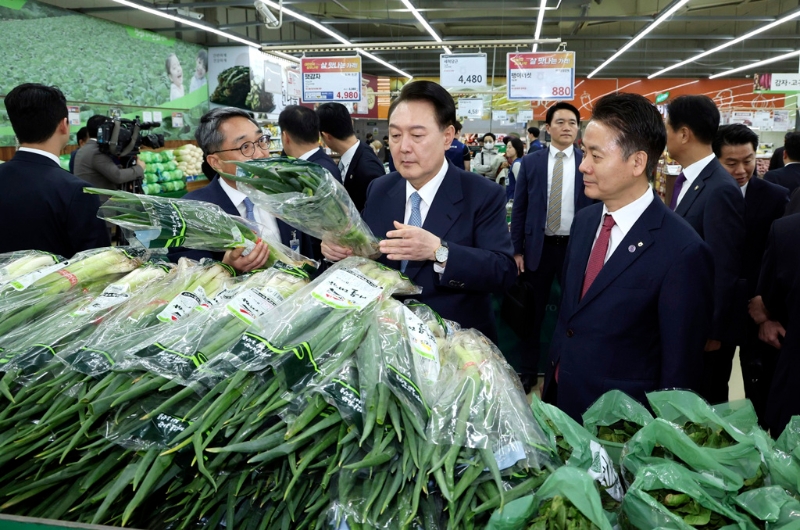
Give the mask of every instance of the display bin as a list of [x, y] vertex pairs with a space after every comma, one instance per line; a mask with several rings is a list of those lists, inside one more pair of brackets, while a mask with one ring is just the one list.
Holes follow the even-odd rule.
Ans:
[[69, 529], [92, 530], [111, 530], [119, 527], [82, 524], [78, 523], [44, 519], [5, 515], [0, 515], [0, 530], [60, 530]]

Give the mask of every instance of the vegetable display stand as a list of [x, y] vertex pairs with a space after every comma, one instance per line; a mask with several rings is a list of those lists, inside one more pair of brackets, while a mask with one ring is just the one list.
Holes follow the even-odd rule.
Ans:
[[62, 530], [66, 529], [81, 530], [110, 530], [118, 527], [81, 524], [77, 523], [45, 519], [24, 517], [5, 515], [0, 515], [0, 529], [5, 530]]

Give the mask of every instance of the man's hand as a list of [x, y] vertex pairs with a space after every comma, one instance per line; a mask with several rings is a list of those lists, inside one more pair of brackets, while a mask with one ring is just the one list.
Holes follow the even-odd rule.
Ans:
[[509, 164], [507, 160], [505, 160], [501, 163], [500, 168], [500, 169], [504, 169], [509, 167]]
[[518, 271], [518, 275], [519, 275], [525, 272], [524, 261], [524, 256], [521, 254], [514, 254], [514, 259], [516, 263]]
[[751, 299], [748, 305], [748, 310], [751, 317], [755, 323], [759, 325], [769, 320], [769, 314], [760, 295]]
[[238, 273], [246, 273], [264, 266], [269, 256], [269, 248], [267, 244], [260, 240], [253, 249], [247, 256], [243, 256], [244, 247], [233, 249], [226, 252], [223, 259], [223, 263], [232, 266]]
[[709, 339], [706, 343], [704, 350], [704, 351], [708, 352], [715, 351], [719, 350], [721, 347], [721, 342], [717, 340], [713, 340]]
[[136, 164], [140, 167], [141, 167], [143, 171], [146, 169], [146, 165], [144, 161], [140, 158], [137, 158]]
[[781, 348], [780, 338], [785, 337], [786, 332], [784, 328], [779, 322], [771, 320], [767, 320], [760, 324], [759, 331], [759, 339], [777, 349]]
[[395, 221], [394, 225], [396, 229], [386, 233], [387, 238], [379, 243], [380, 251], [386, 255], [388, 259], [399, 261], [405, 260], [412, 261], [421, 261], [434, 260], [434, 254], [441, 244], [441, 238], [419, 227], [411, 226]]
[[328, 261], [337, 262], [348, 257], [354, 255], [351, 249], [323, 240], [321, 244], [321, 251], [323, 255]]

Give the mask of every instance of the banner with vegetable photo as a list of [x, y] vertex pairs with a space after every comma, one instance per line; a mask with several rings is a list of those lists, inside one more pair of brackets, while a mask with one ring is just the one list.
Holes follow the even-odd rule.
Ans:
[[733, 499], [734, 503], [751, 516], [759, 525], [767, 530], [796, 530], [800, 529], [800, 500], [787, 493], [783, 488], [776, 486], [769, 486], [748, 491], [739, 495]]
[[702, 474], [693, 472], [676, 463], [666, 462], [643, 467], [628, 491], [622, 505], [622, 522], [626, 527], [647, 530], [655, 528], [672, 528], [680, 530], [689, 530], [694, 528], [755, 530], [756, 527], [746, 514], [738, 512], [732, 507], [718, 500], [724, 497], [724, 491], [718, 487], [719, 482]]
[[[8, 94], [12, 88], [23, 83], [56, 84], [64, 93], [68, 105], [79, 107], [79, 122], [70, 126], [74, 134], [93, 114], [110, 115], [112, 110], [126, 118], [144, 117], [144, 112], [163, 112], [162, 126], [150, 131], [166, 135], [165, 140], [191, 140], [201, 117], [208, 109], [208, 90], [207, 83], [208, 56], [205, 48], [191, 43], [165, 37], [156, 33], [119, 24], [34, 0], [27, 0], [17, 9], [0, 6], [0, 48], [6, 57], [4, 74], [0, 80], [0, 94]], [[0, 98], [0, 146], [14, 146], [14, 134]], [[60, 43], [74, 43], [74, 46], [54, 46], [46, 39], [31, 39], [31, 35], [50, 35]], [[184, 114], [181, 127], [173, 126], [171, 116], [174, 111]]]
[[624, 445], [640, 428], [653, 420], [652, 414], [640, 403], [623, 392], [618, 390], [611, 390], [596, 400], [582, 416], [583, 424], [589, 433], [596, 436], [608, 453], [617, 469], [619, 468], [622, 449]]
[[271, 158], [234, 163], [240, 168], [236, 176], [224, 175], [238, 182], [242, 191], [247, 194], [256, 205], [311, 236], [352, 249], [355, 256], [371, 258], [379, 256], [378, 241], [363, 220], [344, 187], [324, 168], [316, 164], [299, 159], [283, 158]]

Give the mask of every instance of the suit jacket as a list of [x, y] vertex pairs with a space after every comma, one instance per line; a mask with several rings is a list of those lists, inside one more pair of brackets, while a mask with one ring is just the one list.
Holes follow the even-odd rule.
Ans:
[[100, 204], [98, 196], [84, 193], [83, 189], [89, 184], [64, 170], [58, 164], [45, 156], [19, 150], [10, 161], [0, 165], [0, 224], [6, 228], [0, 232], [0, 253], [22, 250], [41, 250], [68, 258], [83, 250], [110, 246], [110, 237], [104, 221], [96, 217]]
[[746, 209], [745, 216], [746, 232], [743, 275], [747, 283], [747, 299], [752, 298], [755, 294], [768, 235], [773, 221], [783, 216], [789, 198], [787, 189], [755, 177], [749, 180], [745, 197]]
[[531, 154], [535, 152], [543, 149], [541, 142], [537, 139], [530, 143], [528, 150], [526, 154]]
[[793, 214], [800, 213], [800, 187], [791, 194], [791, 198], [788, 204], [787, 204], [784, 216], [788, 216]]
[[769, 171], [764, 176], [764, 180], [784, 187], [788, 189], [790, 194], [800, 186], [800, 163], [793, 163], [781, 168]]
[[69, 172], [74, 174], [74, 168], [75, 160], [77, 153], [79, 149], [73, 150], [70, 155], [69, 166]]
[[770, 162], [768, 167], [768, 171], [770, 171], [784, 167], [783, 154], [785, 150], [785, 146], [780, 146], [774, 150], [773, 154], [770, 159]]
[[791, 215], [774, 221], [770, 231], [760, 277], [758, 289], [770, 314], [770, 318], [781, 323], [786, 331], [782, 344], [767, 405], [766, 422], [770, 428], [772, 436], [777, 437], [785, 427], [791, 416], [800, 414], [800, 385], [797, 384], [796, 375], [800, 369], [800, 246], [797, 239], [800, 232], [800, 215]]
[[371, 147], [363, 142], [359, 142], [358, 146], [343, 178], [343, 184], [354, 204], [359, 212], [363, 210], [366, 199], [368, 186], [375, 179], [386, 174], [384, 167]]
[[[544, 242], [548, 202], [548, 163], [549, 149], [542, 149], [523, 157], [516, 179], [516, 186], [512, 211], [511, 234], [515, 254], [524, 254], [526, 271], [535, 271], [539, 265]], [[574, 195], [575, 213], [595, 202], [584, 194], [583, 176], [578, 169], [582, 161], [582, 152], [575, 148], [575, 176]]]
[[118, 189], [120, 185], [143, 177], [145, 171], [138, 165], [123, 169], [117, 166], [113, 159], [108, 155], [100, 152], [96, 140], [91, 140], [79, 149], [75, 157], [74, 174], [78, 177], [86, 181], [93, 187], [113, 190]]
[[675, 215], [656, 197], [640, 217], [605, 264], [584, 297], [580, 298], [586, 268], [602, 214], [602, 203], [580, 210], [573, 223], [565, 262], [562, 301], [550, 353], [550, 363], [545, 381], [545, 394], [554, 377], [555, 367], [559, 364], [558, 406], [577, 421], [589, 406], [607, 390], [619, 389], [645, 404], [645, 392], [672, 387], [697, 389], [702, 372], [702, 352], [708, 334], [713, 302], [713, 261], [708, 247], [686, 223]]
[[[220, 176], [216, 176], [207, 186], [188, 193], [183, 197], [184, 199], [208, 202], [220, 206], [228, 215], [240, 216], [239, 211], [222, 188], [219, 181]], [[300, 242], [298, 252], [307, 257], [313, 257], [312, 242], [311, 237], [278, 219], [277, 223], [281, 238], [281, 243], [290, 247], [291, 240], [297, 238]], [[169, 250], [169, 259], [175, 263], [181, 256], [196, 260], [204, 258], [210, 258], [221, 262], [225, 253], [191, 249], [181, 247]]]
[[[505, 195], [502, 187], [478, 175], [461, 170], [450, 164], [423, 224], [423, 228], [449, 243], [449, 255], [444, 274], [434, 272], [432, 261], [410, 261], [404, 273], [422, 288], [422, 294], [414, 297], [429, 305], [444, 318], [456, 321], [465, 328], [476, 328], [495, 341], [496, 334], [490, 294], [501, 292], [515, 282], [516, 269], [512, 254], [512, 248], [505, 218]], [[382, 238], [389, 230], [394, 230], [393, 221], [404, 222], [406, 202], [406, 181], [397, 171], [376, 179], [371, 183], [362, 217], [377, 237]], [[387, 260], [383, 255], [380, 262], [397, 269], [401, 268], [400, 262]]]
[[695, 180], [677, 207], [675, 212], [686, 220], [710, 247], [714, 258], [714, 316], [709, 340], [732, 341], [737, 338], [737, 331], [733, 321], [736, 301], [743, 291], [742, 268], [746, 234], [745, 225], [745, 202], [740, 189], [736, 182], [714, 157], [707, 165]]
[[337, 164], [333, 160], [322, 148], [317, 148], [319, 149], [306, 160], [310, 162], [313, 162], [326, 168], [334, 177], [337, 181], [342, 182], [342, 176]]

